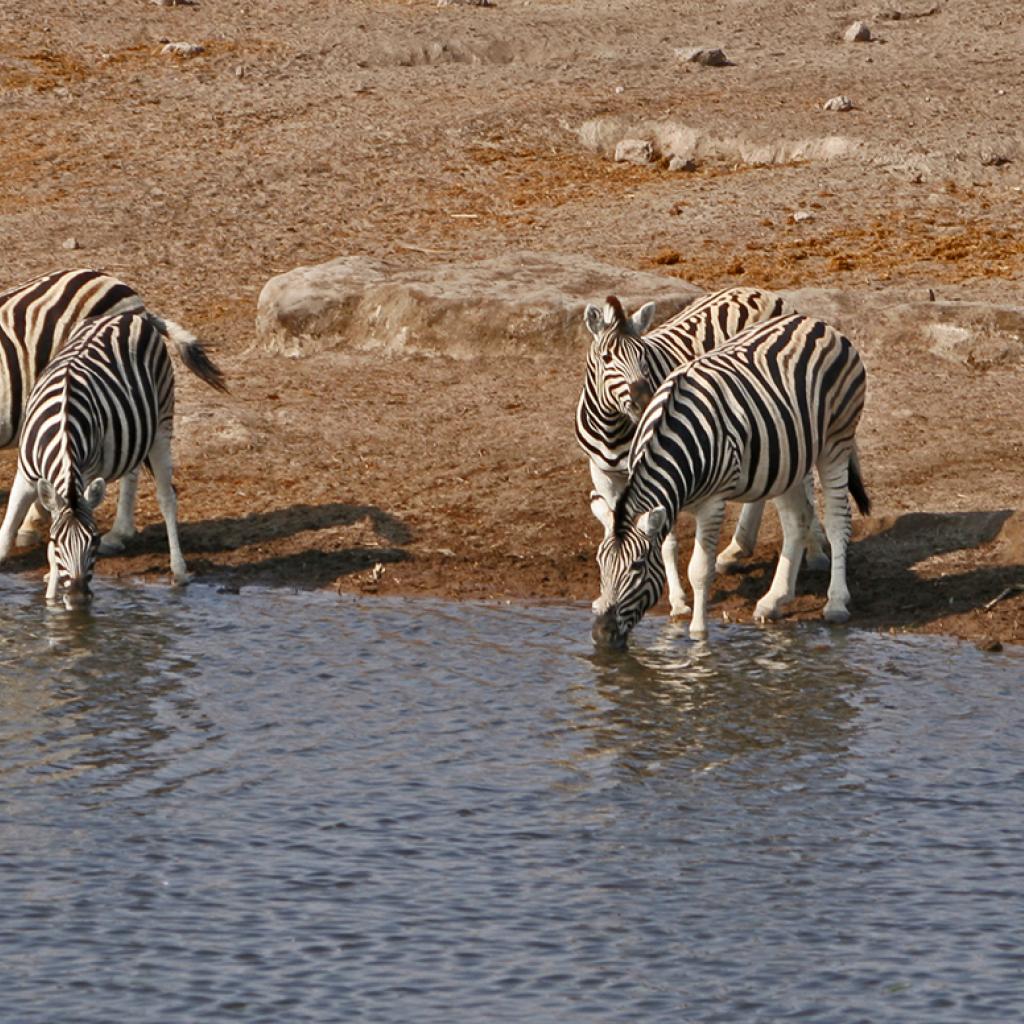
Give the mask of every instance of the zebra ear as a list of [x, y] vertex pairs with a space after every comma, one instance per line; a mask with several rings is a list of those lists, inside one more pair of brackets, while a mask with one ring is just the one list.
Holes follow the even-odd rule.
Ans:
[[604, 327], [604, 323], [602, 311], [596, 306], [589, 304], [585, 308], [584, 318], [586, 326], [590, 333], [596, 337], [600, 335]]
[[41, 478], [37, 482], [36, 489], [37, 495], [40, 502], [45, 510], [54, 516], [59, 512], [64, 503], [51, 481]]
[[661, 507], [656, 507], [640, 515], [636, 522], [637, 528], [643, 532], [652, 541], [657, 539], [661, 534], [668, 519], [667, 510]]
[[653, 301], [647, 303], [634, 313], [630, 320], [631, 332], [638, 337], [646, 333], [650, 327], [654, 317], [655, 309], [655, 304]]
[[597, 492], [592, 492], [590, 503], [591, 511], [604, 528], [606, 535], [612, 531], [614, 524], [614, 513], [611, 507], [603, 496]]
[[83, 495], [82, 502], [90, 510], [95, 509], [101, 502], [105, 494], [105, 482], [103, 478], [98, 477], [90, 482]]

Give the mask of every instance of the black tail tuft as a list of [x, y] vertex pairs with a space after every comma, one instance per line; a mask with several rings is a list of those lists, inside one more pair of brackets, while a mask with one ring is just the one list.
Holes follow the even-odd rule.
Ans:
[[871, 508], [870, 498], [865, 488], [861, 474], [858, 460], [855, 456], [850, 459], [848, 475], [848, 487], [851, 494], [861, 515], [869, 516]]
[[209, 357], [206, 350], [200, 342], [192, 342], [180, 346], [178, 351], [186, 368], [216, 390], [223, 392], [228, 391], [223, 373]]

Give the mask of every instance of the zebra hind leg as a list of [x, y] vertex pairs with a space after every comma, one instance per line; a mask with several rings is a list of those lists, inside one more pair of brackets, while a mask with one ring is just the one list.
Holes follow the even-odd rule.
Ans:
[[15, 541], [15, 547], [31, 547], [47, 540], [49, 516], [37, 499], [30, 507], [18, 530]]
[[136, 534], [134, 514], [138, 482], [138, 468], [120, 479], [119, 485], [118, 503], [115, 520], [111, 529], [100, 538], [99, 554], [104, 555], [114, 554], [123, 551], [126, 542]]
[[720, 499], [711, 499], [695, 509], [696, 533], [694, 547], [688, 570], [689, 579], [693, 593], [693, 611], [689, 630], [690, 638], [703, 640], [707, 635], [707, 595], [715, 573], [715, 561], [714, 557], [725, 509], [725, 502]]
[[849, 620], [848, 604], [850, 596], [846, 580], [846, 567], [847, 551], [851, 530], [851, 515], [847, 493], [849, 476], [848, 456], [844, 456], [841, 460], [818, 468], [824, 494], [824, 524], [831, 550], [831, 572], [827, 602], [823, 612], [825, 620], [834, 623], [843, 623]]
[[156, 483], [158, 503], [165, 522], [169, 546], [171, 571], [173, 582], [177, 585], [186, 585], [190, 579], [180, 545], [177, 523], [177, 500], [172, 480], [172, 464], [170, 438], [166, 433], [158, 432], [148, 457], [148, 461]]
[[35, 485], [24, 475], [23, 471], [19, 468], [9, 494], [6, 513], [0, 531], [0, 562], [7, 558], [14, 546], [18, 529], [36, 498], [37, 494]]
[[720, 573], [734, 572], [739, 566], [740, 560], [750, 556], [754, 551], [763, 513], [764, 501], [743, 504], [731, 542], [716, 558], [716, 571]]
[[783, 543], [776, 569], [769, 591], [757, 603], [754, 615], [756, 621], [765, 622], [779, 618], [795, 596], [795, 586], [806, 542], [812, 514], [803, 482], [774, 500], [783, 527]]
[[829, 570], [830, 560], [825, 548], [827, 542], [825, 533], [815, 510], [814, 484], [813, 473], [809, 473], [805, 478], [804, 482], [807, 499], [811, 512], [810, 524], [807, 535], [805, 563], [808, 570], [815, 572], [824, 572]]

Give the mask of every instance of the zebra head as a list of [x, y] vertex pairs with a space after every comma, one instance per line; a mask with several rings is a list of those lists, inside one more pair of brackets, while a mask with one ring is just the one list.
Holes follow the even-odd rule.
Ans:
[[588, 356], [588, 370], [593, 378], [599, 403], [603, 408], [620, 413], [635, 424], [654, 393], [642, 336], [650, 326], [656, 308], [653, 302], [647, 303], [631, 316], [626, 315], [620, 302], [615, 296], [608, 296], [603, 309], [588, 304], [585, 311], [585, 323], [593, 338]]
[[594, 495], [592, 509], [605, 528], [605, 536], [598, 548], [597, 557], [601, 581], [601, 593], [594, 607], [597, 616], [591, 633], [595, 644], [620, 649], [625, 647], [629, 633], [660, 596], [665, 580], [665, 567], [661, 548], [669, 523], [668, 512], [661, 506], [630, 516], [621, 502], [614, 512], [601, 496]]
[[90, 584], [99, 543], [99, 536], [93, 513], [106, 492], [103, 478], [95, 478], [81, 493], [75, 502], [70, 502], [49, 480], [41, 479], [37, 482], [37, 494], [42, 505], [51, 515], [49, 546], [50, 574], [56, 574], [56, 583], [51, 579], [48, 594], [59, 594], [68, 610], [85, 607], [91, 598]]

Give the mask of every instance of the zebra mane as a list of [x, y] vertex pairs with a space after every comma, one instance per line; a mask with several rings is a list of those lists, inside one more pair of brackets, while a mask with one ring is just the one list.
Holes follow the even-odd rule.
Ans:
[[619, 299], [615, 295], [606, 296], [605, 305], [604, 316], [606, 324], [610, 325], [615, 324], [620, 326], [625, 323], [626, 315]]
[[[71, 449], [73, 432], [69, 429], [58, 431], [58, 464], [60, 472], [54, 475], [59, 477], [51, 482], [59, 489], [61, 481], [65, 483], [66, 489], [64, 496], [69, 510], [77, 513], [79, 509], [79, 500], [78, 475], [75, 471], [73, 455]], [[72, 375], [65, 366], [60, 397], [60, 417], [64, 424], [68, 424], [71, 402], [71, 385]]]

